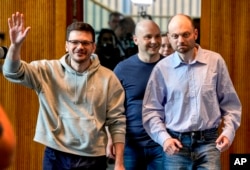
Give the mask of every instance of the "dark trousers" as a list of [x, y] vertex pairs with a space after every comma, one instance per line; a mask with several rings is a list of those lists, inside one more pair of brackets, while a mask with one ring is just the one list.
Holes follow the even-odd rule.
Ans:
[[107, 166], [106, 160], [106, 156], [92, 157], [88, 157], [71, 154], [59, 151], [56, 150], [48, 147], [46, 147], [44, 155], [43, 166], [43, 170], [98, 170], [106, 170]]

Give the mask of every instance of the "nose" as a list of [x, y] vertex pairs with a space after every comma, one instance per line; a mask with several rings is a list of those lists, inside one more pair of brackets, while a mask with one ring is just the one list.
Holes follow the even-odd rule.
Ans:
[[159, 42], [159, 38], [155, 37], [152, 37], [151, 39], [151, 43], [155, 43]]
[[184, 37], [182, 36], [178, 36], [178, 42], [183, 42], [184, 41]]
[[77, 48], [80, 49], [78, 48], [83, 49], [85, 47], [82, 43], [78, 43], [80, 44], [77, 44], [76, 48]]

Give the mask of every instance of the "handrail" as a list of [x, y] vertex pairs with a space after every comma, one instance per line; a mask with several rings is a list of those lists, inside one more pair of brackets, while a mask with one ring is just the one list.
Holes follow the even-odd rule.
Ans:
[[108, 11], [109, 12], [115, 12], [107, 6], [106, 6], [99, 2], [95, 0], [91, 0], [93, 3]]

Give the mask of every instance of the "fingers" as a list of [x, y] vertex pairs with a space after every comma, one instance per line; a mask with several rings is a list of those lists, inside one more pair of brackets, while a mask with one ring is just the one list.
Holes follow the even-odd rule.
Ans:
[[8, 19], [8, 23], [9, 29], [10, 29], [15, 26], [15, 14], [11, 14], [13, 15], [9, 18]]
[[226, 136], [220, 135], [216, 141], [216, 147], [220, 152], [224, 152], [226, 150], [230, 147], [230, 142], [228, 138]]
[[12, 18], [13, 26], [19, 26], [20, 24], [20, 13], [18, 12], [15, 13], [17, 14], [12, 14]]
[[25, 28], [24, 21], [24, 15], [22, 13], [18, 12], [15, 13], [14, 12], [10, 18], [8, 18], [8, 21], [9, 31], [11, 43], [16, 44], [21, 44], [27, 35], [30, 29], [30, 27]]
[[11, 18], [8, 18], [8, 24], [10, 30], [13, 26]]
[[223, 138], [222, 136], [219, 136], [216, 140], [215, 142], [217, 143], [221, 143]]
[[108, 158], [115, 159], [115, 155], [110, 154], [109, 156], [108, 154]]
[[183, 147], [180, 141], [178, 140], [176, 140], [175, 144], [178, 148], [182, 148]]
[[166, 150], [169, 155], [172, 155], [179, 152], [180, 150], [180, 148], [179, 147], [174, 145], [170, 145], [167, 149], [168, 150]]
[[20, 23], [21, 21], [20, 25], [23, 29], [25, 27], [25, 23], [24, 16], [22, 13], [20, 16]]
[[106, 153], [106, 157], [113, 159], [115, 159], [115, 155], [113, 150], [110, 151]]
[[181, 143], [181, 142], [176, 139], [171, 138], [167, 140], [164, 142], [164, 150], [167, 154], [172, 155], [179, 152], [181, 150], [179, 149], [183, 147]]
[[216, 144], [216, 148], [221, 152], [222, 152], [226, 151], [229, 147], [229, 144], [225, 143], [219, 143], [221, 144]]
[[216, 143], [216, 148], [221, 152], [223, 152], [228, 149], [230, 145], [228, 141], [224, 141]]
[[17, 12], [13, 14], [12, 14], [11, 18], [8, 18], [8, 22], [9, 28], [11, 28], [15, 26], [19, 27], [20, 26], [24, 26], [24, 19], [23, 14], [19, 13], [21, 12]]

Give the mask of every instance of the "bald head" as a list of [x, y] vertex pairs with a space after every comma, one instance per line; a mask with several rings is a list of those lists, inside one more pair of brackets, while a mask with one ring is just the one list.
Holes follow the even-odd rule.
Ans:
[[146, 19], [139, 21], [136, 25], [135, 31], [135, 35], [138, 35], [148, 29], [152, 28], [158, 30], [160, 33], [160, 29], [159, 27], [153, 20]]
[[169, 31], [173, 29], [178, 26], [178, 27], [182, 27], [185, 26], [191, 28], [189, 29], [193, 29], [195, 28], [192, 18], [190, 16], [182, 14], [178, 14], [170, 18], [170, 19], [168, 23], [168, 29]]

